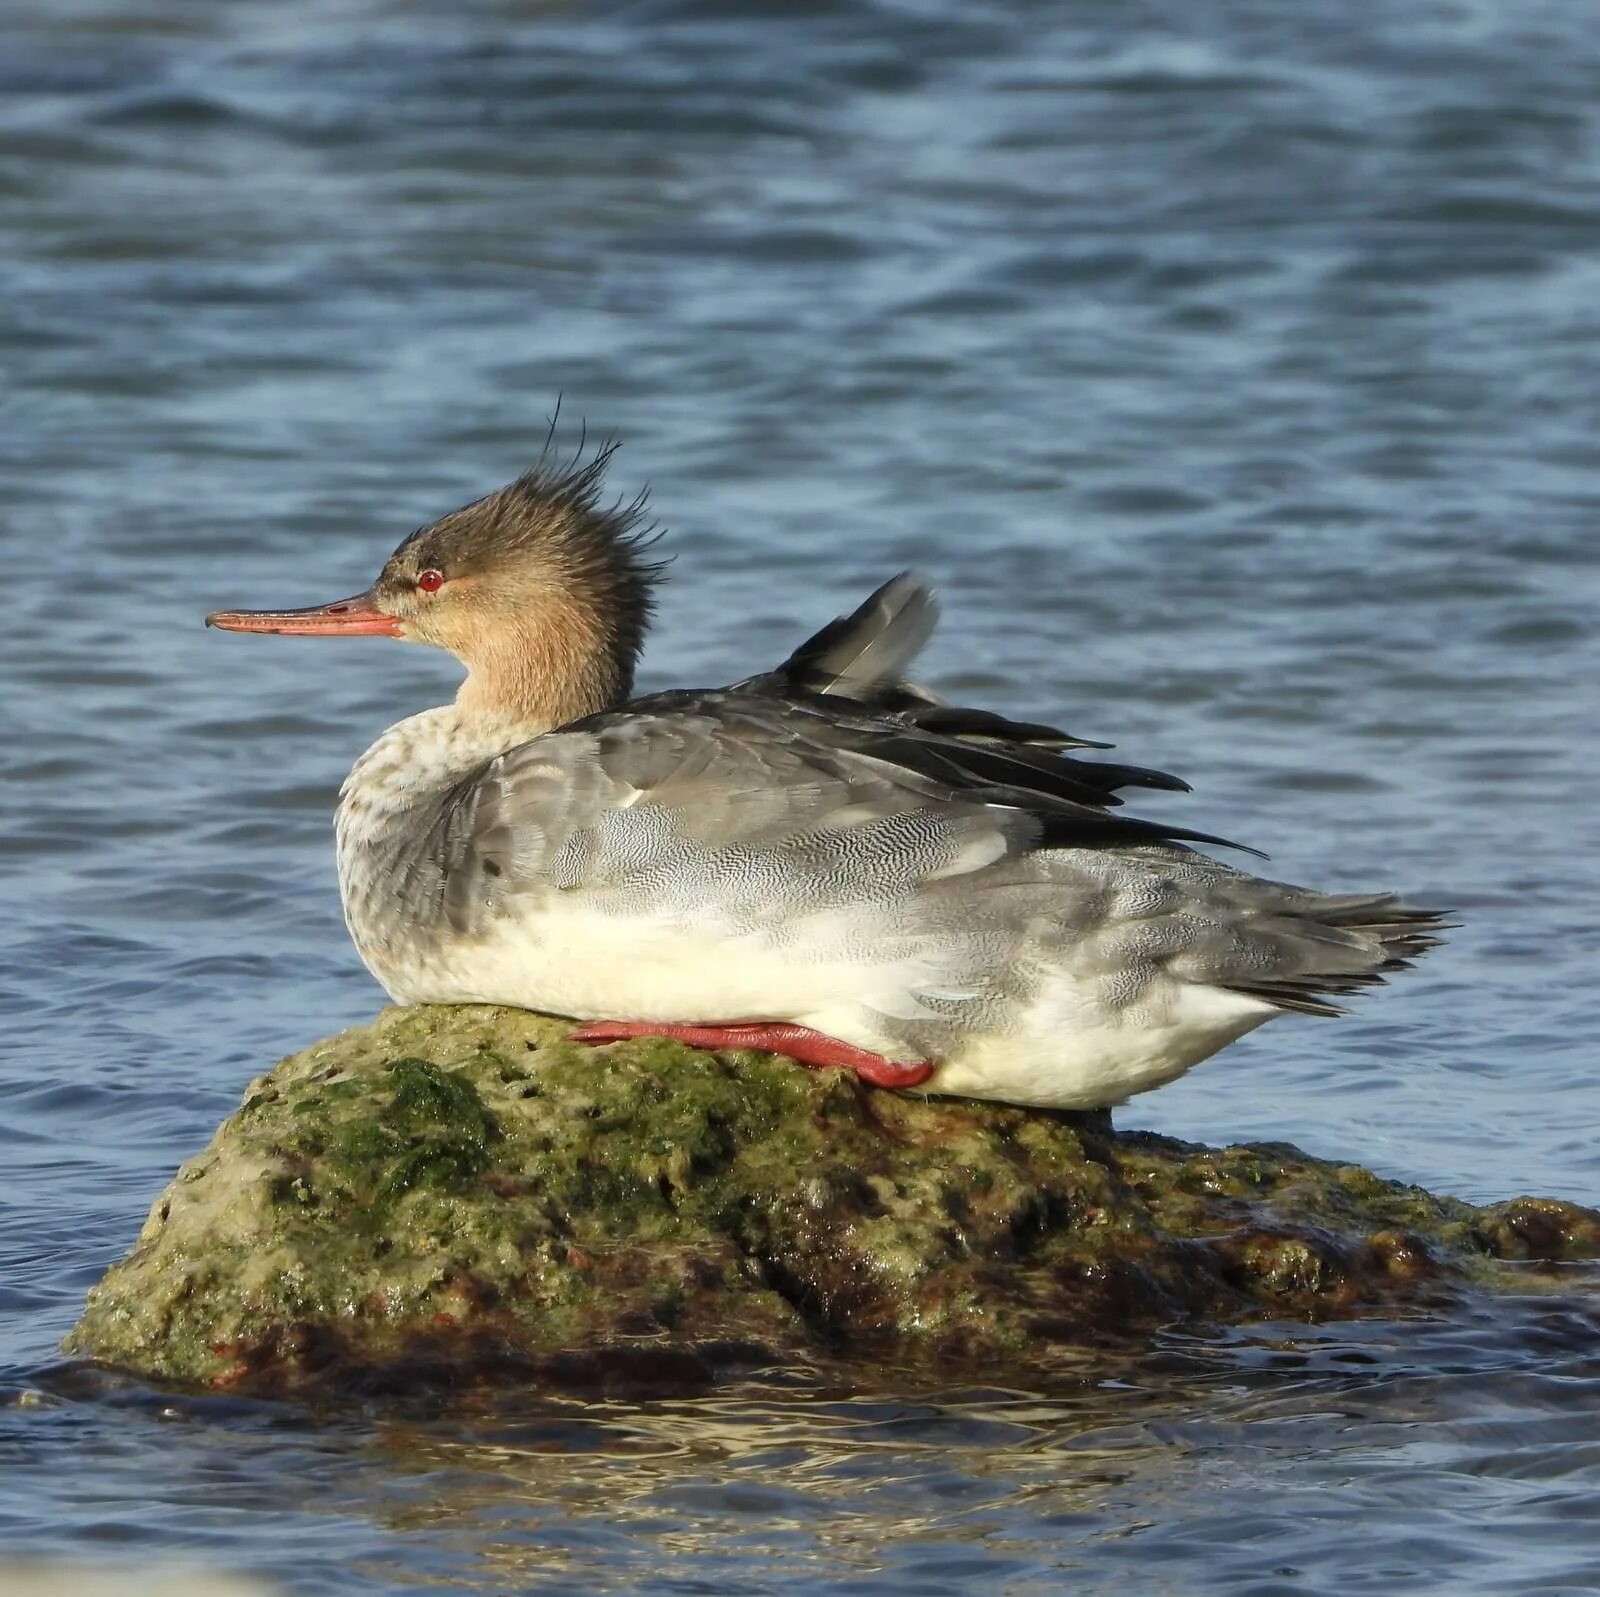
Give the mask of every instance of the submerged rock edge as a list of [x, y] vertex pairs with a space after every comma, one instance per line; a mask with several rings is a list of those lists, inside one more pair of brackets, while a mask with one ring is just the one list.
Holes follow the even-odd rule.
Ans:
[[97, 1286], [63, 1349], [171, 1383], [265, 1391], [401, 1390], [441, 1381], [607, 1379], [625, 1367], [682, 1385], [709, 1378], [720, 1362], [811, 1354], [1005, 1366], [1146, 1336], [1170, 1323], [1436, 1310], [1515, 1273], [1499, 1260], [1543, 1261], [1561, 1285], [1560, 1265], [1600, 1255], [1600, 1213], [1558, 1200], [1522, 1199], [1482, 1209], [1277, 1145], [1215, 1149], [1111, 1130], [1109, 1118], [872, 1091], [841, 1072], [812, 1072], [762, 1054], [710, 1055], [656, 1040], [588, 1048], [565, 1041], [571, 1023], [513, 1009], [396, 1009], [290, 1057], [250, 1085], [241, 1107], [159, 1196], [132, 1250]]

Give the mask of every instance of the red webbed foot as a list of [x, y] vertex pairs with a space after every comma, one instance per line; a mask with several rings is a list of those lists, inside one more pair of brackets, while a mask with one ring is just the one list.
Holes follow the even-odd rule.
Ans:
[[838, 1067], [852, 1070], [862, 1080], [876, 1086], [895, 1089], [911, 1088], [926, 1082], [935, 1068], [927, 1060], [895, 1061], [804, 1027], [788, 1023], [680, 1024], [645, 1022], [599, 1021], [585, 1024], [569, 1034], [574, 1041], [598, 1043], [648, 1037], [668, 1038], [707, 1050], [751, 1049], [785, 1056], [811, 1068]]

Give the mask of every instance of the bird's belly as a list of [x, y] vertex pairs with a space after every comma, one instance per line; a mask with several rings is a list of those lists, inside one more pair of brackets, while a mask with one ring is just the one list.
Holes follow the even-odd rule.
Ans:
[[1110, 1107], [1171, 1080], [1278, 1013], [1271, 1004], [1222, 989], [1178, 980], [1163, 980], [1135, 1006], [1123, 1007], [1110, 1000], [1104, 984], [1076, 982], [1065, 975], [1047, 984], [1010, 1027], [964, 1036], [928, 1083], [928, 1090], [1042, 1107], [1081, 1109]]
[[[871, 982], [871, 968], [822, 957], [796, 957], [796, 951], [755, 936], [733, 937], [715, 927], [662, 923], [564, 905], [503, 922], [475, 939], [448, 940], [367, 962], [393, 998], [402, 1003], [495, 1003], [577, 1017], [712, 1023], [754, 1019], [793, 1020], [810, 1011], [846, 1011]], [[865, 1035], [858, 1023], [846, 1041]]]

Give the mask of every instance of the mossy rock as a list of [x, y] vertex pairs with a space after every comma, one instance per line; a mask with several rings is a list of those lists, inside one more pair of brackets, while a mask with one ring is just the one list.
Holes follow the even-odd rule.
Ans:
[[726, 1360], [814, 1355], [1018, 1368], [1174, 1323], [1437, 1307], [1505, 1272], [1496, 1259], [1574, 1261], [1600, 1251], [1600, 1215], [1572, 1204], [1527, 1199], [1483, 1210], [1276, 1145], [1215, 1150], [1111, 1129], [1110, 1119], [870, 1090], [848, 1075], [754, 1054], [709, 1054], [654, 1040], [588, 1048], [564, 1040], [570, 1024], [513, 1009], [398, 1009], [288, 1059], [249, 1087], [243, 1106], [161, 1194], [132, 1251], [95, 1289], [65, 1348], [161, 1380], [263, 1391], [392, 1390], [487, 1379], [699, 1382]]

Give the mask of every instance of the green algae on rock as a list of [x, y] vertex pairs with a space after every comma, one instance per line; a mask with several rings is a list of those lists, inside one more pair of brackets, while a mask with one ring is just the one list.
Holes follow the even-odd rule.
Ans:
[[1111, 1129], [1109, 1118], [877, 1092], [840, 1073], [755, 1054], [706, 1054], [658, 1040], [589, 1048], [565, 1040], [570, 1023], [515, 1010], [400, 1008], [290, 1058], [251, 1085], [242, 1106], [160, 1196], [132, 1251], [95, 1289], [65, 1349], [164, 1380], [267, 1391], [403, 1389], [423, 1381], [605, 1379], [615, 1370], [654, 1371], [675, 1386], [702, 1378], [722, 1359], [822, 1353], [1013, 1366], [1044, 1351], [1133, 1339], [1172, 1321], [1320, 1315], [1440, 1303], [1496, 1274], [1495, 1259], [1573, 1261], [1600, 1253], [1600, 1215], [1572, 1204], [1527, 1199], [1483, 1210], [1276, 1145], [1215, 1150]]

